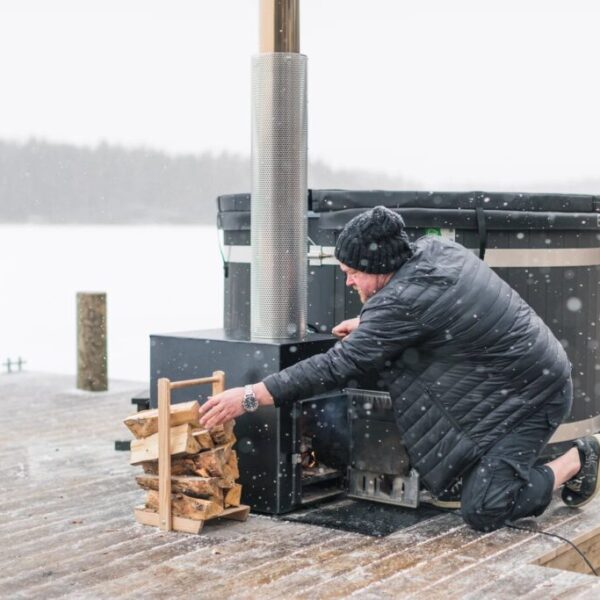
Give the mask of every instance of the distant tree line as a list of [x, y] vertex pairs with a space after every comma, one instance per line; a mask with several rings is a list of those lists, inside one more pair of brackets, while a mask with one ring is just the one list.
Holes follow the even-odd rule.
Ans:
[[[250, 159], [229, 153], [215, 154], [210, 153], [173, 155], [144, 148], [129, 149], [113, 145], [101, 144], [95, 147], [79, 147], [74, 145], [53, 143], [33, 139], [23, 143], [0, 141], [0, 222], [12, 223], [111, 224], [214, 224], [216, 217], [216, 197], [223, 193], [250, 192]], [[309, 186], [315, 188], [342, 188], [417, 189], [416, 185], [406, 180], [363, 171], [335, 170], [318, 161], [309, 166]]]

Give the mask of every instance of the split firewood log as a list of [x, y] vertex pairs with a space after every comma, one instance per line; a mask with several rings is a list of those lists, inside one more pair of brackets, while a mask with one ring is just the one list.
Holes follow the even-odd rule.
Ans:
[[232, 450], [230, 454], [229, 458], [223, 469], [224, 477], [231, 480], [236, 480], [240, 477], [238, 465], [238, 460], [236, 451]]
[[[224, 477], [224, 473], [226, 465], [232, 453], [231, 448], [225, 446], [221, 446], [216, 448], [195, 454], [190, 454], [183, 456], [174, 457], [171, 461], [171, 475], [196, 475], [202, 477]], [[145, 474], [158, 475], [158, 463], [155, 461], [147, 461], [142, 463]]]
[[[213, 501], [222, 506], [224, 501], [224, 492], [220, 485], [218, 478], [207, 478], [192, 476], [188, 477], [178, 476], [171, 477], [171, 488], [173, 493], [181, 493], [191, 497], [201, 498]], [[159, 478], [155, 475], [139, 475], [135, 478], [139, 486], [145, 489], [158, 491], [159, 487]]]
[[241, 502], [241, 497], [242, 485], [235, 483], [231, 488], [226, 491], [224, 498], [224, 504], [225, 508], [239, 506]]
[[[172, 515], [198, 520], [205, 520], [217, 516], [223, 512], [224, 508], [217, 503], [212, 501], [199, 498], [193, 498], [180, 493], [172, 494], [171, 501]], [[159, 508], [158, 491], [151, 490], [147, 492], [146, 502], [145, 507], [158, 512]]]
[[235, 421], [231, 420], [221, 425], [216, 426], [210, 429], [210, 433], [215, 444], [216, 445], [220, 445], [231, 444], [235, 443], [236, 439], [234, 433], [234, 429]]
[[200, 446], [201, 450], [212, 449], [215, 445], [212, 437], [210, 432], [206, 429], [193, 429], [192, 434]]
[[[170, 428], [170, 455], [175, 455], [190, 454], [199, 452], [201, 448], [199, 443], [192, 434], [192, 429], [191, 424], [188, 423]], [[139, 464], [145, 461], [151, 461], [158, 460], [159, 451], [158, 432], [146, 438], [133, 440], [131, 441], [131, 453], [130, 464]]]
[[[171, 463], [171, 472], [172, 476], [198, 476], [194, 469], [195, 469], [194, 464], [190, 457], [184, 457], [180, 458], [172, 458]], [[158, 464], [155, 460], [141, 463], [145, 474], [152, 475], [158, 475]]]
[[[158, 432], [158, 409], [151, 409], [136, 413], [128, 417], [123, 421], [137, 439], [146, 438]], [[187, 423], [194, 424], [197, 428], [199, 419], [199, 405], [197, 401], [182, 403], [170, 405], [170, 426], [173, 427]]]

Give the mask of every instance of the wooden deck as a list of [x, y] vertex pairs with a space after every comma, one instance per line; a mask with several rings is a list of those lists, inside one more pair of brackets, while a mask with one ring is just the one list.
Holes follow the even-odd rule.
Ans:
[[[457, 515], [446, 514], [380, 539], [252, 515], [246, 523], [228, 521], [208, 523], [200, 536], [166, 533], [134, 523], [133, 508], [143, 498], [133, 479], [138, 470], [128, 465], [128, 452], [114, 452], [114, 440], [129, 437], [121, 419], [133, 411], [128, 399], [144, 385], [112, 381], [109, 393], [84, 393], [75, 390], [73, 378], [24, 373], [0, 376], [0, 474], [0, 598], [51, 598], [65, 596], [76, 598], [343, 598], [353, 595], [362, 599], [391, 598], [577, 598], [593, 600], [600, 597], [600, 578], [533, 565], [532, 560], [563, 544], [557, 539], [506, 529], [484, 535], [468, 529]], [[572, 538], [600, 524], [600, 501], [578, 512], [565, 508], [557, 501], [539, 522], [545, 529]]]

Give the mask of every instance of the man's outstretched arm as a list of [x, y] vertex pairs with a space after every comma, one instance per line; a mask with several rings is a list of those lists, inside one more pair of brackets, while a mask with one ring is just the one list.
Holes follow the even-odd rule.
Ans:
[[[419, 342], [427, 333], [417, 320], [401, 320], [406, 314], [399, 311], [399, 307], [388, 303], [373, 306], [373, 310], [363, 310], [359, 326], [341, 342], [336, 343], [334, 347], [324, 353], [313, 356], [277, 373], [268, 376], [260, 383], [253, 386], [259, 405], [289, 406], [299, 399], [306, 398], [335, 389], [341, 389], [349, 379], [358, 377], [373, 369], [380, 369], [400, 355], [403, 350]], [[201, 423], [209, 427], [217, 425], [244, 413], [242, 402], [244, 395], [244, 388], [233, 388], [213, 397], [201, 407]]]
[[[245, 412], [243, 408], [242, 403], [244, 396], [244, 388], [240, 387], [236, 387], [227, 390], [218, 395], [209, 398], [200, 408], [201, 422], [202, 425], [210, 428], [237, 417]], [[340, 339], [344, 339], [358, 327], [359, 323], [359, 317], [344, 320], [332, 329], [332, 334]], [[264, 383], [262, 382], [253, 385], [253, 390], [256, 396], [259, 406], [265, 406], [274, 405], [274, 399]]]

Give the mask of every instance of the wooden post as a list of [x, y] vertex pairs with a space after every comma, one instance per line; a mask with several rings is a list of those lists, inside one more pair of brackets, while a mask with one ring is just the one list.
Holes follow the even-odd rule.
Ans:
[[219, 370], [213, 372], [212, 376], [218, 380], [213, 381], [212, 388], [212, 395], [219, 394], [225, 390], [225, 373]]
[[106, 391], [108, 387], [107, 358], [106, 293], [87, 293], [79, 292], [77, 296], [77, 388], [89, 391]]
[[158, 381], [158, 442], [159, 446], [158, 465], [159, 489], [159, 526], [161, 530], [168, 531], [172, 531], [171, 498], [171, 467], [170, 444], [170, 406], [171, 386], [169, 378], [160, 378]]

